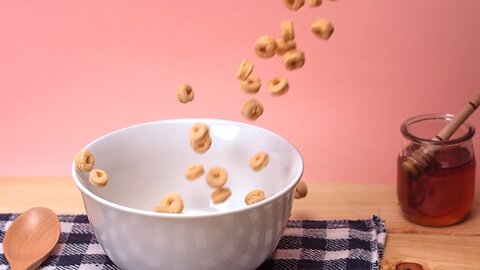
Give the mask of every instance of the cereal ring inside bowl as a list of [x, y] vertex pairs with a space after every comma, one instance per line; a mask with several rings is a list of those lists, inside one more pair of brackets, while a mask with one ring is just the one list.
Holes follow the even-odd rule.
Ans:
[[179, 194], [174, 193], [170, 193], [165, 195], [160, 203], [154, 207], [154, 211], [156, 212], [167, 213], [180, 213], [182, 212], [184, 208], [184, 204], [182, 199]]
[[212, 192], [211, 195], [212, 202], [216, 204], [221, 203], [227, 200], [231, 195], [232, 194], [230, 189], [225, 187], [221, 187]]
[[315, 35], [321, 39], [326, 40], [328, 40], [333, 33], [334, 31], [334, 27], [332, 23], [327, 19], [323, 18], [319, 18], [314, 21], [311, 26], [311, 30]]
[[305, 198], [308, 192], [308, 187], [305, 182], [301, 181], [299, 181], [295, 188], [295, 196], [294, 194], [295, 199]]
[[203, 165], [199, 164], [195, 164], [187, 168], [184, 174], [185, 174], [185, 177], [189, 180], [193, 180], [197, 179], [204, 174], [204, 170]]
[[182, 103], [186, 103], [191, 102], [194, 98], [194, 93], [191, 86], [187, 84], [181, 84], [177, 90], [177, 100]]
[[212, 144], [212, 141], [210, 137], [209, 136], [204, 140], [197, 141], [195, 142], [191, 141], [192, 149], [198, 153], [204, 153], [209, 150]]
[[240, 80], [246, 80], [252, 72], [253, 70], [254, 65], [253, 61], [247, 59], [247, 60], [242, 61], [242, 62], [237, 70], [236, 75], [236, 77]]
[[243, 105], [242, 110], [242, 115], [246, 118], [253, 121], [258, 119], [263, 113], [263, 107], [260, 102], [254, 99], [250, 99]]
[[272, 37], [268, 35], [265, 35], [258, 38], [255, 44], [255, 51], [258, 56], [262, 58], [270, 58], [274, 56], [277, 48], [276, 40]]
[[269, 90], [272, 95], [282, 95], [286, 93], [289, 89], [289, 85], [287, 79], [286, 79], [282, 77], [276, 77], [269, 82], [268, 87]]
[[93, 155], [90, 151], [86, 150], [85, 150], [78, 152], [75, 157], [75, 166], [78, 171], [86, 172], [90, 172], [93, 168], [95, 163], [95, 160]]
[[209, 136], [209, 129], [207, 125], [203, 123], [199, 122], [198, 122], [194, 124], [190, 130], [190, 131], [189, 137], [192, 142], [206, 141]]
[[305, 57], [303, 52], [296, 50], [290, 50], [283, 55], [283, 59], [285, 66], [288, 70], [293, 70], [301, 68], [304, 64], [305, 62]]
[[260, 90], [261, 86], [261, 82], [260, 78], [259, 78], [253, 74], [252, 74], [245, 80], [240, 82], [240, 85], [243, 90], [249, 93], [256, 93]]
[[210, 187], [215, 188], [220, 188], [224, 186], [226, 184], [228, 177], [226, 170], [221, 167], [213, 167], [208, 171], [207, 176], [207, 183]]
[[266, 167], [269, 162], [269, 157], [268, 153], [264, 152], [265, 151], [261, 151], [257, 153], [249, 160], [249, 164], [251, 168], [255, 171], [259, 171]]
[[297, 10], [301, 8], [304, 4], [305, 0], [284, 0], [284, 3], [286, 7], [292, 10]]
[[255, 189], [247, 194], [245, 198], [245, 203], [248, 205], [254, 204], [264, 200], [266, 198], [263, 190], [257, 189]]
[[97, 187], [103, 187], [107, 185], [108, 181], [108, 175], [106, 172], [106, 171], [99, 169], [92, 169], [89, 174], [89, 182], [93, 185]]

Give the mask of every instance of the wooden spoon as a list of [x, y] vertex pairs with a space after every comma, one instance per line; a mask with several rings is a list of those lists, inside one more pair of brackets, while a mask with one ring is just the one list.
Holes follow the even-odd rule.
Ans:
[[4, 253], [11, 267], [11, 270], [32, 270], [37, 268], [48, 256], [58, 241], [60, 236], [60, 223], [56, 214], [50, 209], [42, 207], [37, 207], [28, 210], [15, 219], [4, 236], [3, 245]]

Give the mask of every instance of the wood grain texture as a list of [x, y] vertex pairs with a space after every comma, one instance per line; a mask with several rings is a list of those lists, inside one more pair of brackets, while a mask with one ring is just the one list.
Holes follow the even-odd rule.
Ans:
[[[437, 269], [441, 270], [454, 269], [480, 269], [480, 186], [477, 185], [474, 206], [467, 220], [459, 224], [442, 228], [427, 227], [413, 224], [406, 220], [402, 215], [396, 199], [396, 188], [394, 184], [344, 183], [311, 183], [307, 181], [309, 192], [306, 198], [295, 201], [291, 219], [365, 219], [375, 215], [380, 216], [386, 223], [388, 233], [382, 269], [395, 269], [395, 265], [404, 261], [420, 263], [426, 269]], [[4, 213], [17, 212], [22, 212], [32, 207], [41, 206], [48, 207], [60, 214], [76, 214], [85, 213], [80, 193], [70, 177], [0, 177], [0, 212]]]
[[41, 206], [50, 208], [57, 213], [76, 214], [85, 213], [83, 203], [79, 189], [75, 185], [73, 181], [70, 177], [0, 177], [0, 213], [19, 212], [23, 212], [33, 207]]

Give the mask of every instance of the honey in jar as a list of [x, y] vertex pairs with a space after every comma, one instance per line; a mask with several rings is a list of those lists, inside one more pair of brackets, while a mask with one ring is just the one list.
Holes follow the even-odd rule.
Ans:
[[[401, 129], [403, 137], [403, 145], [397, 161], [397, 196], [404, 216], [409, 220], [418, 224], [430, 226], [446, 226], [461, 222], [468, 214], [472, 206], [474, 198], [476, 164], [472, 141], [475, 131], [472, 125], [465, 123], [458, 129], [452, 137], [447, 140], [441, 141], [431, 139], [435, 134], [443, 126], [452, 120], [453, 116], [446, 114], [428, 114], [410, 118], [403, 123]], [[431, 155], [431, 159], [420, 175], [412, 175], [407, 172], [402, 165], [406, 158], [419, 149], [426, 146], [436, 150]]]

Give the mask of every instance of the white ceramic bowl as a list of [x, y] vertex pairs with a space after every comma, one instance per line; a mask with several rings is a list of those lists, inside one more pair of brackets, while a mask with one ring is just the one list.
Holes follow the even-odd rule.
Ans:
[[[81, 191], [87, 215], [98, 240], [111, 260], [122, 269], [243, 269], [255, 269], [269, 257], [278, 243], [289, 219], [293, 201], [293, 191], [303, 172], [303, 162], [301, 156], [294, 146], [282, 137], [268, 130], [244, 123], [225, 120], [207, 119], [174, 119], [136, 125], [113, 132], [94, 141], [83, 148], [90, 150], [96, 159], [94, 167], [106, 170], [109, 175], [109, 184], [103, 188], [93, 187], [88, 180], [88, 173], [77, 172], [72, 164], [73, 179]], [[197, 181], [188, 181], [184, 176], [185, 169], [195, 163], [203, 164], [206, 172], [212, 166], [223, 166], [227, 171], [229, 177], [226, 186], [232, 190], [232, 195], [226, 202], [216, 205], [211, 203], [210, 195], [213, 190], [206, 185], [205, 174]], [[195, 122], [205, 122], [210, 128], [210, 134], [213, 144], [205, 154], [195, 153], [189, 144], [189, 130]], [[164, 193], [177, 192], [182, 196], [185, 206], [183, 214], [167, 214], [150, 211], [164, 197]], [[269, 153], [270, 161], [267, 167], [257, 173], [249, 167], [249, 158], [262, 149]], [[264, 189], [267, 199], [259, 203], [247, 206], [244, 201], [245, 194], [256, 188]]]

